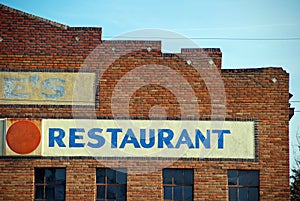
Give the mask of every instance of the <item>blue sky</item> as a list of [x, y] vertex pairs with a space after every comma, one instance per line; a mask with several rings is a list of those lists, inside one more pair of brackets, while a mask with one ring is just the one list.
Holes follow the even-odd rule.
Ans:
[[[290, 91], [294, 96], [291, 101], [300, 101], [300, 0], [216, 0], [212, 1], [194, 0], [153, 0], [149, 1], [141, 0], [47, 0], [43, 1], [37, 0], [22, 1], [18, 0], [0, 0], [2, 4], [45, 18], [71, 26], [94, 26], [103, 28], [103, 39], [109, 39], [117, 37], [125, 33], [148, 28], [162, 29], [177, 33], [188, 38], [203, 38], [192, 40], [200, 47], [220, 47], [223, 53], [223, 68], [237, 68], [281, 66], [290, 74]], [[300, 159], [300, 151], [293, 148], [297, 143], [295, 136], [300, 130], [300, 112], [296, 113], [290, 122], [291, 162], [293, 166], [294, 151]], [[163, 41], [163, 49], [172, 51], [172, 47], [167, 47], [168, 41]], [[269, 39], [267, 40], [229, 40], [224, 38], [235, 39]], [[300, 104], [293, 102], [293, 106], [300, 111]], [[268, 40], [270, 39], [289, 39], [287, 40]], [[182, 45], [178, 40], [174, 43]], [[293, 38], [299, 38], [296, 40], [288, 40]], [[217, 39], [204, 39], [206, 38], [219, 38]]]

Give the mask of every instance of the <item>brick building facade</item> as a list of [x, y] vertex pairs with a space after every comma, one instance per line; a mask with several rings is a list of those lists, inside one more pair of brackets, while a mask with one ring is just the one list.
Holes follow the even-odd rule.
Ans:
[[[3, 120], [0, 166], [0, 200], [48, 200], [53, 196], [58, 200], [100, 200], [175, 200], [235, 200], [235, 196], [240, 200], [289, 200], [289, 121], [290, 117], [289, 98], [289, 74], [281, 68], [221, 69], [222, 54], [219, 48], [183, 49], [179, 54], [162, 53], [160, 41], [101, 41], [101, 28], [79, 27], [71, 27], [47, 20], [1, 5], [1, 33], [0, 66], [2, 87], [0, 105], [0, 116]], [[208, 121], [253, 122], [253, 156], [249, 158], [233, 157], [229, 153], [228, 157], [186, 157], [181, 155], [177, 158], [156, 156], [118, 156], [54, 155], [44, 155], [44, 146], [39, 154], [21, 152], [11, 155], [14, 150], [8, 140], [9, 129], [13, 124], [24, 120], [40, 122], [45, 119], [64, 121], [70, 119], [111, 120], [120, 119], [175, 121]], [[50, 88], [43, 74], [54, 73], [70, 75], [78, 72], [95, 74], [92, 87], [95, 91], [92, 101], [84, 99], [77, 104], [75, 98], [59, 101], [59, 88]], [[13, 89], [6, 84], [17, 71], [18, 76], [14, 82]], [[109, 184], [100, 178], [110, 178], [110, 169], [116, 181]], [[116, 180], [123, 177], [113, 168], [125, 170], [126, 179]], [[194, 100], [185, 100], [186, 94], [191, 89]], [[135, 147], [133, 138], [128, 138], [126, 142]], [[74, 144], [79, 145], [80, 137], [75, 135]], [[184, 179], [176, 184], [176, 178], [180, 174]], [[135, 79], [127, 76], [135, 71]], [[16, 82], [22, 82], [21, 88], [16, 87]], [[105, 71], [98, 70], [106, 65]], [[122, 87], [117, 83], [129, 84]], [[65, 178], [60, 184], [60, 176]], [[204, 147], [207, 143], [201, 138]], [[31, 83], [22, 85], [26, 80]], [[201, 66], [200, 72], [195, 66]], [[180, 142], [189, 146], [186, 141]], [[41, 98], [37, 98], [41, 94], [45, 95]], [[55, 181], [49, 182], [53, 176]], [[180, 79], [185, 80], [183, 85]]]

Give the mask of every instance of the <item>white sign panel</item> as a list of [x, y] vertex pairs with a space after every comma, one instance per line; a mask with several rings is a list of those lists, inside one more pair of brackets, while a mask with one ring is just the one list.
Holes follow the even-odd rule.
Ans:
[[201, 121], [167, 120], [103, 120], [47, 119], [43, 121], [43, 146], [42, 155], [47, 156], [83, 156], [106, 157], [156, 157], [201, 158], [226, 158], [255, 159], [255, 123], [252, 121]]

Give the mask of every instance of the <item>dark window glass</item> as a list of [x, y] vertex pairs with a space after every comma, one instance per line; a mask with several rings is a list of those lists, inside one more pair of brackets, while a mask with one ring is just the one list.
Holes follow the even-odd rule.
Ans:
[[35, 198], [38, 199], [43, 199], [44, 191], [44, 186], [36, 186], [35, 189]]
[[35, 184], [43, 184], [44, 182], [44, 175], [45, 177], [44, 171], [45, 173], [44, 169], [36, 169], [35, 172]]
[[45, 189], [46, 199], [49, 200], [53, 200], [54, 199], [54, 195], [55, 191], [54, 190], [54, 186], [52, 186], [48, 185], [48, 187], [47, 185]]
[[163, 172], [163, 184], [172, 184], [172, 182], [173, 174], [172, 176], [173, 171], [165, 170]]
[[56, 169], [55, 176], [55, 183], [58, 184], [65, 184], [66, 173], [64, 169]]
[[107, 198], [110, 199], [116, 199], [116, 192], [117, 194], [116, 190], [116, 186], [108, 186], [107, 189]]
[[99, 183], [104, 184], [105, 182], [106, 169], [97, 169], [96, 172], [96, 183]]
[[63, 186], [56, 186], [55, 191], [55, 199], [58, 200], [64, 200], [65, 191], [65, 187]]
[[228, 177], [229, 197], [229, 201], [258, 201], [259, 199], [259, 173], [258, 171], [254, 171], [234, 170], [229, 170], [228, 173]]
[[230, 201], [237, 201], [237, 188], [229, 188], [229, 195]]
[[194, 185], [193, 176], [193, 169], [163, 169], [163, 178], [164, 196], [164, 200], [175, 200], [192, 201], [193, 199], [193, 183]]
[[238, 195], [240, 201], [244, 200], [243, 201], [249, 200], [248, 199], [248, 189], [246, 188], [239, 188], [238, 191], [239, 192]]
[[66, 176], [66, 172], [65, 168], [36, 168], [35, 171], [35, 200], [38, 201], [45, 201], [50, 200], [61, 201], [65, 200], [65, 192]]
[[184, 184], [188, 184], [193, 185], [194, 181], [193, 180], [193, 170], [189, 169], [188, 170], [184, 170]]
[[164, 199], [168, 200], [172, 200], [172, 187], [168, 186], [165, 186], [164, 189]]
[[127, 174], [125, 169], [119, 169], [113, 170], [115, 169], [102, 168], [98, 168], [96, 171], [96, 177], [97, 193], [96, 197], [97, 197], [96, 201], [107, 201], [111, 200], [118, 201], [125, 201], [126, 199], [127, 179]]
[[174, 189], [174, 199], [177, 200], [182, 200], [183, 198], [183, 187], [181, 186], [175, 186]]
[[118, 171], [117, 174], [117, 183], [120, 184], [126, 184], [127, 182], [127, 176], [125, 172]]
[[184, 200], [192, 200], [193, 196], [192, 197], [193, 193], [193, 187], [191, 186], [184, 186]]
[[117, 195], [117, 199], [124, 200], [126, 199], [126, 186], [119, 186], [118, 188]]
[[237, 185], [237, 171], [235, 171], [229, 170], [228, 173], [228, 185]]
[[245, 171], [240, 171], [239, 173], [239, 177], [238, 178], [239, 180], [238, 184], [242, 186], [248, 186], [248, 173]]
[[249, 200], [254, 201], [258, 201], [259, 195], [258, 188], [249, 188]]
[[46, 183], [49, 184], [54, 184], [55, 182], [55, 175], [54, 177], [55, 173], [54, 175], [55, 170], [53, 169], [46, 169], [45, 171], [46, 179]]
[[109, 181], [106, 181], [110, 184], [116, 184], [116, 171], [115, 171], [111, 169], [107, 169], [107, 180]]
[[183, 172], [182, 170], [176, 170], [172, 173], [174, 173], [173, 177], [174, 175], [174, 184], [179, 184], [177, 185], [182, 184], [183, 184], [183, 175], [184, 177]]
[[259, 171], [253, 171], [249, 172], [248, 176], [249, 180], [247, 181], [249, 181], [248, 185], [251, 186], [256, 186], [260, 185], [258, 183], [259, 180], [257, 178], [259, 177], [258, 172]]
[[97, 198], [100, 199], [104, 199], [105, 197], [105, 186], [97, 186]]

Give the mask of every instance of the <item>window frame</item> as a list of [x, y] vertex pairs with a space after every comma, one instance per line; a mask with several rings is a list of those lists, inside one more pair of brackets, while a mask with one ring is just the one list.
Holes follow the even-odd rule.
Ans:
[[[124, 200], [123, 198], [118, 199], [117, 197], [118, 193], [116, 191], [115, 193], [115, 197], [117, 198], [113, 199], [114, 200], [116, 201], [120, 200], [125, 201], [127, 200], [127, 169], [125, 168], [96, 168], [96, 193], [95, 198], [96, 196], [96, 201], [103, 201], [112, 200], [112, 199], [112, 198], [108, 198], [108, 187], [114, 187], [118, 188], [121, 187], [125, 187], [125, 196]], [[98, 170], [105, 170], [105, 174], [104, 183], [101, 183], [97, 182], [98, 172]], [[108, 180], [108, 171], [113, 171], [115, 176], [115, 180], [117, 180], [113, 183], [110, 183]], [[105, 187], [104, 194], [104, 198], [98, 198], [98, 188], [99, 186], [103, 186]], [[119, 174], [125, 174], [125, 182], [121, 184], [117, 183]]]
[[[46, 197], [47, 193], [46, 192], [46, 188], [49, 187], [53, 187], [53, 196], [54, 198], [50, 200], [54, 201], [56, 200], [55, 196], [57, 188], [58, 187], [60, 186], [63, 187], [63, 199], [59, 199], [59, 200], [64, 201], [66, 198], [66, 174], [67, 172], [65, 167], [48, 167], [44, 168], [34, 168], [34, 201], [49, 201], [49, 198]], [[62, 183], [58, 183], [56, 177], [57, 170], [64, 170], [64, 178]], [[52, 176], [53, 180], [54, 178], [53, 183], [47, 183], [47, 177], [46, 172], [47, 170], [53, 172], [51, 173], [55, 173]], [[36, 198], [37, 194], [37, 187], [41, 187], [42, 185], [43, 189], [43, 198]], [[37, 177], [38, 179], [37, 172], [39, 171], [43, 171], [43, 182], [41, 183], [37, 183]]]
[[[241, 200], [240, 199], [239, 195], [239, 191], [242, 189], [247, 189], [247, 194], [248, 196], [246, 200], [247, 200], [251, 199], [249, 197], [250, 189], [256, 189], [257, 193], [257, 200], [260, 200], [260, 193], [259, 195], [260, 187], [260, 171], [258, 170], [228, 170], [227, 172], [227, 176], [228, 194], [228, 200], [231, 201], [232, 198], [230, 196], [230, 190], [235, 189], [235, 196], [237, 201]], [[236, 176], [235, 184], [230, 184], [231, 181], [232, 183], [232, 178], [231, 180], [228, 174], [236, 172]], [[250, 177], [251, 173], [255, 173], [257, 177], [255, 181], [256, 184], [250, 184], [250, 182], [253, 178], [251, 176]], [[246, 182], [241, 180], [243, 175], [240, 173], [247, 173], [247, 184], [240, 184]], [[243, 198], [242, 200], [244, 201], [245, 199]]]
[[[194, 200], [194, 169], [192, 168], [164, 168], [162, 171], [162, 175], [163, 193], [163, 200], [170, 201], [187, 201]], [[184, 188], [185, 187], [191, 187], [191, 193], [192, 191], [191, 197], [192, 195], [191, 199], [185, 199]], [[166, 199], [165, 191], [166, 187], [171, 187], [172, 189], [171, 195], [172, 199]], [[182, 187], [181, 191], [181, 195], [182, 199], [175, 199], [176, 190], [174, 189], [177, 187]], [[175, 180], [175, 175], [177, 171], [181, 171], [181, 179], [182, 183], [176, 183]], [[185, 183], [185, 172], [188, 172], [186, 171], [191, 171], [191, 175], [189, 175], [189, 177], [191, 176], [191, 182]], [[171, 183], [167, 183], [165, 182], [167, 179], [170, 180], [170, 178], [165, 178], [167, 173], [167, 172], [171, 173]]]

